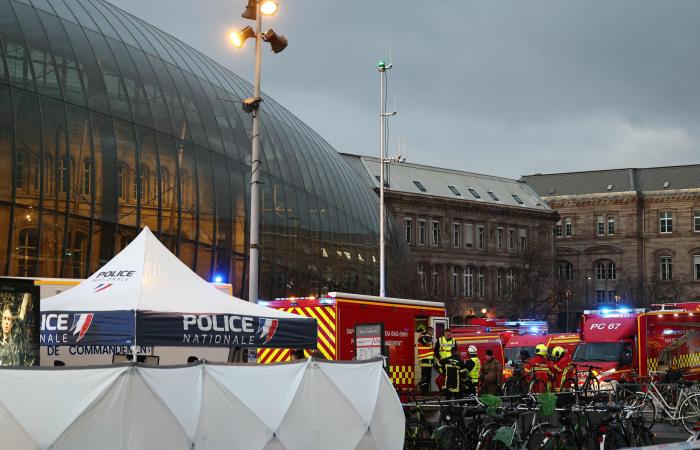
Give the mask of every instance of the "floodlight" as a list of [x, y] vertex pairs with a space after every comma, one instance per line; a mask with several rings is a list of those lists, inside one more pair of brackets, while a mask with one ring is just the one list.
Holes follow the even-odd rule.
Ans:
[[230, 32], [229, 36], [231, 40], [235, 47], [240, 48], [242, 47], [246, 40], [250, 38], [255, 37], [255, 31], [249, 26], [247, 26], [238, 32], [234, 31]]
[[284, 50], [288, 46], [288, 41], [286, 37], [282, 35], [279, 35], [271, 29], [262, 35], [264, 41], [270, 43], [271, 48], [274, 53], [278, 53]]

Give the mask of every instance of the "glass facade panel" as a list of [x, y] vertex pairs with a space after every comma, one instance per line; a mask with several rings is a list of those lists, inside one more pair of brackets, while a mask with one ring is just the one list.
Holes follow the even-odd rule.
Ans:
[[[207, 280], [216, 275], [233, 284], [234, 295], [246, 296], [252, 120], [236, 103], [252, 94], [250, 84], [178, 40], [103, 1], [93, 0], [44, 0], [26, 1], [0, 0], [0, 243], [0, 262], [5, 274], [85, 278], [130, 242], [143, 226], [149, 226], [169, 249]], [[373, 294], [377, 286], [378, 254], [377, 199], [371, 185], [354, 172], [326, 142], [275, 101], [267, 97], [261, 109], [262, 172], [261, 274], [260, 291], [263, 298], [318, 295], [333, 289]], [[405, 271], [408, 255], [401, 231], [391, 226], [387, 236], [389, 270]]]

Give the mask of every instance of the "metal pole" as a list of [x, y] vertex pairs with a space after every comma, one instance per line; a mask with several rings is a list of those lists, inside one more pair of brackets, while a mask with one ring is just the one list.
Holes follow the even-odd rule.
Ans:
[[385, 239], [384, 196], [385, 158], [385, 123], [384, 98], [384, 69], [380, 67], [380, 156], [380, 288], [379, 297], [385, 297]]
[[[249, 287], [248, 302], [257, 303], [258, 299], [259, 275], [259, 263], [260, 205], [260, 185], [261, 181], [260, 164], [260, 146], [259, 113], [260, 103], [257, 108], [253, 110], [252, 144], [251, 175], [250, 237], [249, 252]], [[260, 98], [261, 63], [261, 17], [260, 6], [256, 3], [256, 29], [255, 52], [255, 73], [254, 96], [256, 100]]]
[[570, 294], [567, 293], [566, 300], [566, 332], [569, 332], [569, 320], [570, 312], [569, 308]]

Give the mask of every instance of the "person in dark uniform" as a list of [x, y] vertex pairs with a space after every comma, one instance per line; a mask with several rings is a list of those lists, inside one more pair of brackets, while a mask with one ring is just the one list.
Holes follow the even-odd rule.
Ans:
[[445, 379], [445, 384], [443, 392], [447, 400], [460, 398], [462, 393], [462, 387], [461, 377], [464, 367], [464, 363], [459, 356], [459, 352], [456, 346], [451, 348], [451, 355], [447, 358], [441, 359], [441, 364], [444, 369]]
[[418, 384], [421, 394], [425, 395], [429, 394], [432, 375], [432, 369], [434, 362], [434, 348], [433, 335], [434, 331], [432, 327], [429, 327], [419, 335], [417, 343], [417, 355], [421, 371], [421, 377]]
[[475, 381], [473, 376], [476, 372], [478, 374], [480, 370], [480, 362], [478, 367], [477, 364], [478, 358], [476, 358], [477, 349], [473, 346], [469, 346], [468, 351], [470, 357], [463, 361], [462, 371], [461, 369], [460, 374], [463, 395], [468, 396], [476, 395], [478, 384], [478, 375]]

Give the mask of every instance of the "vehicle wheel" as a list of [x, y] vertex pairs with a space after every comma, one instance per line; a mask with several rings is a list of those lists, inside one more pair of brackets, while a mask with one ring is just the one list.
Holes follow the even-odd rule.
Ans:
[[[537, 425], [531, 430], [525, 443], [525, 450], [536, 450], [542, 447], [545, 440], [547, 434], [551, 435], [556, 433], [558, 430], [558, 428], [548, 423], [542, 423]], [[550, 447], [555, 449], [556, 447]]]
[[700, 421], [700, 394], [694, 394], [684, 400], [679, 409], [680, 413], [681, 421], [684, 427], [690, 434], [694, 434], [694, 429]]
[[656, 406], [653, 400], [643, 394], [638, 393], [630, 396], [621, 401], [621, 405], [624, 407], [633, 408], [639, 411], [641, 415], [644, 424], [647, 429], [651, 430], [655, 423], [656, 419]]
[[628, 447], [626, 440], [622, 433], [618, 430], [611, 430], [605, 435], [604, 444], [604, 450], [613, 450]]

